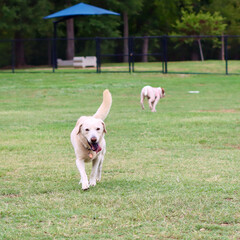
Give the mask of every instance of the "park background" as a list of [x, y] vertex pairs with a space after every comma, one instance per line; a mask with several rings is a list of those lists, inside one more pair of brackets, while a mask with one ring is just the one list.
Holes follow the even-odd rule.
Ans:
[[[239, 60], [240, 52], [239, 42], [240, 24], [239, 16], [240, 4], [238, 0], [229, 0], [193, 1], [189, 0], [175, 1], [157, 0], [153, 1], [137, 0], [126, 1], [108, 0], [104, 1], [95, 0], [83, 2], [96, 6], [118, 12], [120, 16], [103, 15], [99, 16], [78, 16], [59, 23], [57, 29], [57, 57], [66, 60], [72, 60], [74, 56], [96, 56], [96, 37], [105, 38], [101, 43], [101, 52], [106, 55], [101, 61], [102, 63], [121, 62], [129, 62], [129, 37], [139, 38], [134, 41], [135, 62], [160, 62], [164, 61], [162, 41], [153, 36], [202, 36], [210, 35], [216, 37], [208, 38], [201, 37], [187, 38], [171, 38], [168, 44], [167, 61], [225, 60], [226, 56], [230, 60]], [[0, 66], [2, 70], [10, 68], [13, 63], [15, 68], [44, 67], [53, 65], [52, 52], [53, 26], [52, 19], [43, 19], [48, 15], [78, 3], [78, 1], [45, 1], [38, 2], [26, 1], [2, 1], [0, 11], [0, 15], [3, 20], [0, 24], [0, 49], [2, 53], [0, 59]], [[224, 42], [224, 36], [229, 36], [227, 46]], [[227, 49], [227, 56], [224, 54]]]

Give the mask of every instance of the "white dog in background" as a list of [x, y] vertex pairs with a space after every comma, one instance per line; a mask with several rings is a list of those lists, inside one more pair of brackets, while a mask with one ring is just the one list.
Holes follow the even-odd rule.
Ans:
[[[83, 116], [79, 118], [71, 134], [71, 141], [75, 152], [76, 158], [76, 164], [81, 176], [80, 184], [82, 182], [82, 189], [87, 190], [91, 186], [95, 186], [97, 181], [100, 181], [101, 177], [101, 173], [104, 156], [106, 152], [106, 143], [104, 137], [106, 130], [104, 120], [107, 116], [110, 110], [112, 102], [112, 97], [110, 92], [106, 89], [103, 93], [103, 100], [101, 105], [93, 116]], [[86, 174], [85, 167], [85, 162], [92, 162], [92, 169], [89, 182]]]
[[144, 109], [144, 106], [143, 101], [144, 103], [144, 98], [147, 97], [148, 99], [149, 106], [152, 112], [156, 112], [156, 106], [158, 102], [161, 98], [165, 97], [165, 92], [164, 88], [159, 88], [161, 87], [155, 88], [150, 86], [146, 86], [142, 88], [141, 93], [141, 99], [140, 104], [141, 102], [142, 109]]

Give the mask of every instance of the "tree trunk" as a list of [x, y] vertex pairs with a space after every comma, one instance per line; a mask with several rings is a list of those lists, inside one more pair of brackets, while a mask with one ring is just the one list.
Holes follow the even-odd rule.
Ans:
[[66, 56], [67, 60], [73, 60], [73, 59], [75, 52], [74, 35], [74, 22], [73, 18], [66, 20], [67, 32], [67, 49]]
[[143, 54], [142, 58], [142, 62], [148, 62], [148, 58], [147, 53], [148, 55], [148, 50], [149, 38], [145, 37], [144, 38], [143, 43], [142, 54]]
[[225, 60], [225, 53], [224, 40], [224, 36], [223, 34], [221, 39], [222, 43], [221, 54], [221, 59], [224, 60]]
[[128, 38], [129, 34], [128, 23], [128, 16], [127, 12], [125, 12], [123, 13], [124, 29], [124, 39], [125, 37], [124, 42], [124, 56], [123, 60], [124, 62], [128, 62], [128, 52], [129, 54], [128, 50], [129, 52], [128, 47]]
[[201, 59], [201, 61], [204, 61], [203, 52], [202, 53], [201, 39], [197, 39], [199, 47]]
[[22, 39], [21, 41], [21, 33], [17, 32], [15, 34], [15, 55], [16, 63], [16, 67], [22, 67], [26, 65], [24, 51], [24, 43]]

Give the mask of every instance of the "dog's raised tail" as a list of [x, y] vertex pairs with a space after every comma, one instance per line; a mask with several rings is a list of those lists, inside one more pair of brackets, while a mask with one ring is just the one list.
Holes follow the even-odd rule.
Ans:
[[98, 118], [104, 121], [108, 114], [110, 110], [112, 103], [112, 97], [110, 91], [107, 89], [105, 89], [103, 93], [103, 99], [102, 103], [95, 114], [93, 116], [94, 118]]

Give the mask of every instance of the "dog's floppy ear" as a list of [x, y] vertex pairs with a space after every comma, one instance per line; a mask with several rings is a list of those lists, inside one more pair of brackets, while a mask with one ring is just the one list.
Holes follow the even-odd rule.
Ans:
[[78, 135], [81, 131], [82, 123], [79, 127], [77, 134]]
[[162, 90], [162, 94], [165, 95], [165, 91], [163, 87]]
[[102, 121], [103, 128], [103, 132], [106, 133], [107, 133], [106, 127], [104, 122]]
[[77, 135], [81, 132], [81, 128], [83, 124], [83, 123], [86, 118], [87, 117], [83, 116], [79, 118], [76, 124], [76, 126], [78, 129]]

